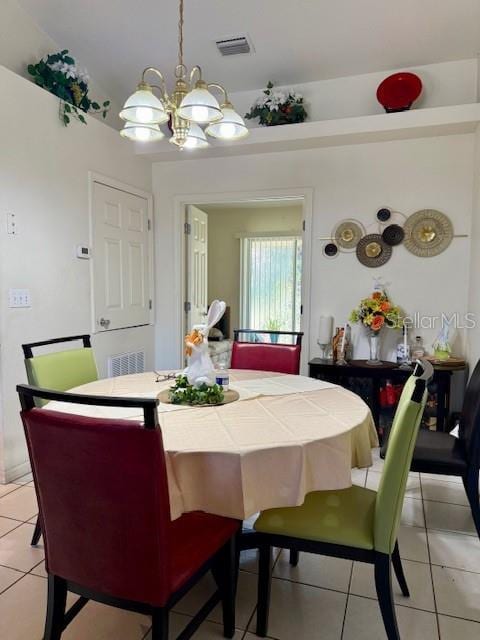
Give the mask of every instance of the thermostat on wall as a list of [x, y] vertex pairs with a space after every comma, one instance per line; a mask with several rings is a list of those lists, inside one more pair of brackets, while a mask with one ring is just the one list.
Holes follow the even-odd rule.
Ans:
[[76, 254], [78, 258], [83, 259], [90, 259], [91, 255], [91, 251], [90, 247], [83, 245], [78, 245], [77, 247]]

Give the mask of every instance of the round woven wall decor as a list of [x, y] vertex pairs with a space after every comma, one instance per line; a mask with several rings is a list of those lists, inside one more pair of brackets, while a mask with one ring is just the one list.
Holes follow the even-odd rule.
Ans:
[[443, 252], [451, 243], [453, 236], [453, 227], [451, 221], [446, 215], [439, 211], [431, 209], [424, 209], [412, 214], [407, 220], [404, 226], [405, 235], [404, 244], [407, 249], [412, 253], [420, 257], [433, 257]]
[[364, 265], [371, 268], [382, 266], [389, 260], [392, 254], [392, 247], [386, 244], [380, 234], [368, 234], [360, 240], [356, 248], [356, 254], [359, 261]]

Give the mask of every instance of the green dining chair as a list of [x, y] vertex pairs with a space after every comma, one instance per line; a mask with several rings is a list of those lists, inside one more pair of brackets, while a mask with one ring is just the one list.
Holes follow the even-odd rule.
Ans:
[[257, 635], [263, 637], [267, 636], [273, 546], [374, 564], [375, 583], [380, 608], [388, 640], [400, 640], [394, 606], [391, 581], [391, 570], [392, 564], [403, 595], [408, 598], [409, 593], [401, 562], [397, 539], [406, 485], [414, 448], [427, 397], [426, 385], [433, 375], [433, 367], [427, 360], [418, 362], [414, 373], [405, 384], [392, 425], [390, 440], [378, 492], [358, 486], [336, 491], [319, 491], [308, 494], [303, 505], [298, 507], [270, 509], [262, 512], [254, 524], [259, 548], [258, 604], [257, 613]]
[[[57, 391], [67, 391], [74, 387], [94, 381], [98, 379], [98, 373], [92, 349], [89, 335], [78, 335], [24, 344], [22, 345], [25, 361], [25, 365], [29, 384], [36, 387]], [[74, 341], [83, 341], [83, 347], [65, 350], [34, 356], [32, 350], [36, 348]], [[41, 536], [41, 530], [38, 518], [30, 545], [37, 546]], [[43, 406], [46, 402], [39, 400], [39, 406]]]

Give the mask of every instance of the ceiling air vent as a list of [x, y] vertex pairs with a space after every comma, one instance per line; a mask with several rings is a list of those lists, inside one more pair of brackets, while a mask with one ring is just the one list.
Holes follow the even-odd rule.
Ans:
[[227, 56], [250, 53], [253, 49], [247, 37], [245, 36], [236, 36], [221, 39], [216, 41], [216, 45], [222, 56]]

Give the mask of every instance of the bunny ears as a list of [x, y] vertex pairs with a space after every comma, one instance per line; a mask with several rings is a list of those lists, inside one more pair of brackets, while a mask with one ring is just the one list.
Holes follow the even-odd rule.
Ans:
[[216, 325], [225, 313], [226, 305], [225, 301], [214, 300], [211, 304], [207, 314], [206, 325], [206, 330], [209, 331], [212, 327]]

